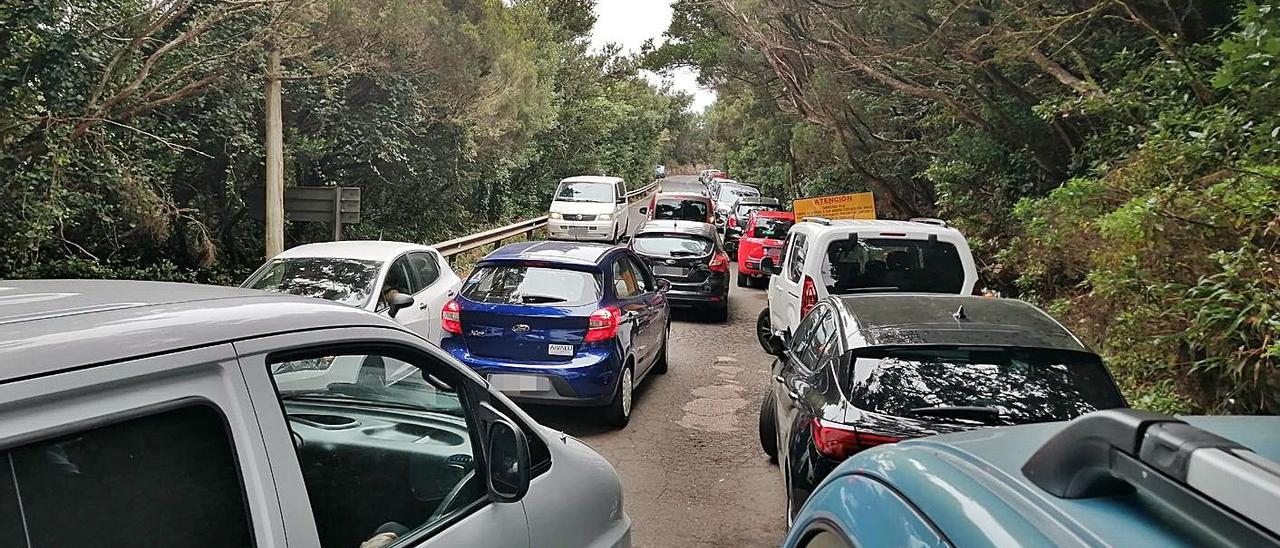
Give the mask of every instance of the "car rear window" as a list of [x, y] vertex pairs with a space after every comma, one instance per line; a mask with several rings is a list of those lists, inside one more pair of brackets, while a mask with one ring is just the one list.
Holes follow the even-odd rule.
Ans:
[[491, 265], [478, 267], [468, 278], [461, 291], [461, 296], [474, 302], [501, 304], [548, 305], [555, 306], [577, 306], [598, 302], [600, 294], [600, 284], [596, 276], [588, 272], [551, 267], [520, 265]]
[[310, 297], [315, 297], [359, 307], [366, 303], [373, 289], [381, 263], [376, 261], [330, 258], [291, 258], [274, 260], [254, 274], [241, 287], [280, 292]]
[[708, 208], [706, 202], [694, 199], [668, 199], [658, 199], [655, 204], [654, 219], [684, 220], [704, 222], [708, 217]]
[[752, 237], [758, 238], [775, 239], [785, 239], [788, 232], [794, 224], [791, 220], [757, 217], [756, 224]]
[[830, 293], [837, 294], [874, 291], [890, 291], [958, 294], [964, 285], [964, 269], [956, 247], [952, 244], [940, 241], [888, 238], [880, 239], [870, 238], [854, 240], [848, 239], [837, 240], [828, 245], [827, 260], [823, 267], [824, 280]]
[[853, 364], [850, 400], [859, 408], [891, 415], [936, 420], [973, 420], [982, 414], [949, 414], [945, 408], [971, 407], [992, 409], [991, 422], [1002, 424], [1068, 420], [1095, 410], [1123, 407], [1124, 401], [1098, 358], [1091, 354], [1043, 349], [952, 347], [887, 349], [871, 357], [857, 357]]
[[730, 201], [733, 197], [745, 197], [747, 196], [756, 197], [760, 196], [760, 190], [751, 187], [741, 186], [722, 186], [720, 193], [720, 200], [726, 202]]
[[709, 255], [714, 247], [714, 242], [702, 237], [686, 234], [674, 234], [656, 233], [638, 235], [633, 239], [632, 248], [637, 252], [648, 256], [669, 257], [695, 257]]

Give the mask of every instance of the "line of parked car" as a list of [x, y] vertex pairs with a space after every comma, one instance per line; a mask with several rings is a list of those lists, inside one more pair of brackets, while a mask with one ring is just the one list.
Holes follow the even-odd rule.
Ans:
[[[1051, 316], [1022, 301], [975, 296], [977, 272], [964, 236], [939, 220], [881, 221], [798, 220], [716, 171], [702, 193], [658, 193], [639, 213], [649, 218], [628, 238], [616, 236], [618, 211], [627, 212], [625, 181], [601, 177], [567, 178], [556, 191], [563, 237], [606, 241], [524, 241], [494, 250], [463, 278], [430, 246], [389, 242], [337, 242], [296, 247], [266, 262], [237, 289], [183, 284], [84, 280], [0, 282], [0, 450], [11, 472], [0, 477], [0, 546], [144, 545], [219, 546], [630, 546], [630, 526], [618, 477], [606, 460], [573, 437], [542, 427], [516, 404], [597, 406], [608, 423], [622, 428], [630, 421], [633, 389], [647, 376], [667, 372], [672, 306], [727, 310], [731, 258], [723, 243], [737, 226], [738, 284], [767, 279], [768, 302], [755, 327], [761, 346], [775, 357], [757, 423], [762, 452], [780, 465], [787, 498], [788, 547], [923, 546], [1280, 546], [1280, 417], [1171, 417], [1129, 408], [1101, 359]], [[716, 230], [716, 211], [735, 214], [747, 207]]]

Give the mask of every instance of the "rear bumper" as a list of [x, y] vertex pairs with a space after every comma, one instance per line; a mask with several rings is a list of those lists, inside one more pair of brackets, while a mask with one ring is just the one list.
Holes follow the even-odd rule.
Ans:
[[683, 291], [672, 289], [667, 294], [667, 299], [671, 307], [686, 308], [708, 305], [719, 305], [727, 303], [727, 291], [721, 292], [717, 290], [713, 292], [697, 291]]
[[539, 390], [501, 391], [516, 402], [569, 406], [588, 406], [605, 405], [611, 401], [622, 361], [616, 350], [596, 347], [580, 350], [573, 360], [567, 363], [555, 364], [538, 364], [470, 354], [461, 337], [445, 337], [441, 342], [441, 347], [457, 359], [486, 378], [493, 374], [516, 375], [543, 378], [549, 381], [549, 388]]
[[738, 263], [738, 271], [740, 275], [745, 275], [753, 277], [764, 277], [765, 273], [759, 268], [759, 259], [748, 259], [744, 261], [740, 260]]

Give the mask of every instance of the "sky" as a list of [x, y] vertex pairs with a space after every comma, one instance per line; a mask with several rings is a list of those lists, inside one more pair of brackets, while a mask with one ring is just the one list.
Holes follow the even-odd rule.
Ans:
[[[670, 0], [598, 0], [596, 7], [597, 21], [592, 34], [592, 48], [597, 51], [607, 43], [617, 43], [625, 52], [636, 53], [646, 39], [654, 38], [656, 44], [663, 41], [662, 35], [667, 28], [672, 16]], [[667, 76], [647, 72], [644, 76], [656, 84], [669, 79], [675, 89], [694, 94], [693, 110], [702, 111], [715, 99], [714, 91], [698, 87], [695, 73], [692, 69], [682, 68], [671, 71]]]

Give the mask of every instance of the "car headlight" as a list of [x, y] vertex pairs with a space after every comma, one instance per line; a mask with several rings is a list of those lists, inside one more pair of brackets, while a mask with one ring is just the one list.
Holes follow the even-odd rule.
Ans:
[[549, 218], [554, 220], [558, 220], [562, 219], [562, 214], [557, 212], [550, 212], [549, 214]]
[[597, 216], [596, 220], [601, 221], [608, 221], [612, 220], [612, 215], [610, 214], [602, 214]]

